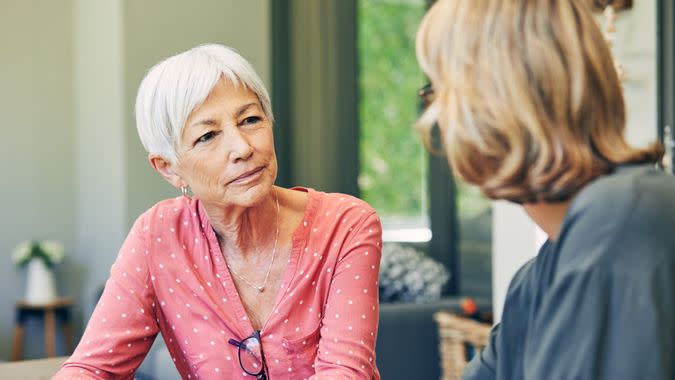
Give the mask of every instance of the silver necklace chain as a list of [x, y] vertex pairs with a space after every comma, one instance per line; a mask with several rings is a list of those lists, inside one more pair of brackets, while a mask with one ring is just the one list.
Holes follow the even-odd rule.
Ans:
[[274, 193], [275, 195], [277, 212], [276, 219], [276, 232], [274, 244], [273, 248], [272, 259], [269, 266], [262, 285], [261, 286], [257, 286], [235, 271], [230, 266], [227, 262], [227, 260], [225, 260], [226, 265], [230, 271], [232, 273], [240, 279], [247, 285], [255, 289], [260, 293], [264, 292], [272, 268], [275, 260], [276, 255], [276, 251], [279, 234], [279, 219], [280, 209], [278, 195], [276, 190], [274, 187]]

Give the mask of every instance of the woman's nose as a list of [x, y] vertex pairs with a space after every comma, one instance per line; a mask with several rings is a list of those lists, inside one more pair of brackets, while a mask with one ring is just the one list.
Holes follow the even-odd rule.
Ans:
[[225, 142], [227, 151], [228, 159], [232, 162], [244, 161], [250, 158], [254, 151], [248, 139], [240, 130], [235, 128], [227, 137]]

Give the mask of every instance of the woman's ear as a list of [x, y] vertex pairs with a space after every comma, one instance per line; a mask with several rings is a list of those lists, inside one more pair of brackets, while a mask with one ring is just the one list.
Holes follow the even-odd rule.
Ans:
[[180, 176], [176, 173], [174, 165], [169, 161], [163, 157], [155, 154], [149, 154], [148, 157], [150, 163], [154, 170], [160, 174], [163, 178], [173, 186], [177, 188], [180, 188], [187, 185]]

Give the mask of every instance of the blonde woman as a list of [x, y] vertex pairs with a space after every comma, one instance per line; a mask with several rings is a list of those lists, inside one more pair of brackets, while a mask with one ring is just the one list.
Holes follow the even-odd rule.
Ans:
[[523, 266], [510, 283], [501, 323], [494, 328], [488, 347], [469, 364], [464, 379], [675, 379], [675, 179], [654, 168], [663, 151], [658, 145], [645, 149], [631, 148], [624, 138], [625, 108], [622, 91], [608, 47], [585, 0], [438, 0], [425, 17], [417, 33], [417, 58], [432, 84], [424, 93], [430, 104], [419, 122], [428, 136], [428, 126], [437, 121], [447, 157], [456, 174], [480, 188], [488, 197], [520, 203], [528, 215], [547, 233], [548, 239], [535, 259]]

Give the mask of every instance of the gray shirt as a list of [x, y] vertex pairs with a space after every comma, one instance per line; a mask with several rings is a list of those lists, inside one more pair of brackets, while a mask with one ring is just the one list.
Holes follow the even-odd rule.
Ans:
[[509, 286], [501, 322], [493, 330], [488, 347], [469, 364], [463, 379], [530, 379], [534, 380], [577, 379], [668, 379], [675, 380], [675, 178], [662, 173], [649, 165], [622, 166], [611, 174], [599, 178], [584, 187], [574, 199], [566, 215], [558, 241], [546, 242], [536, 257], [521, 268]]

